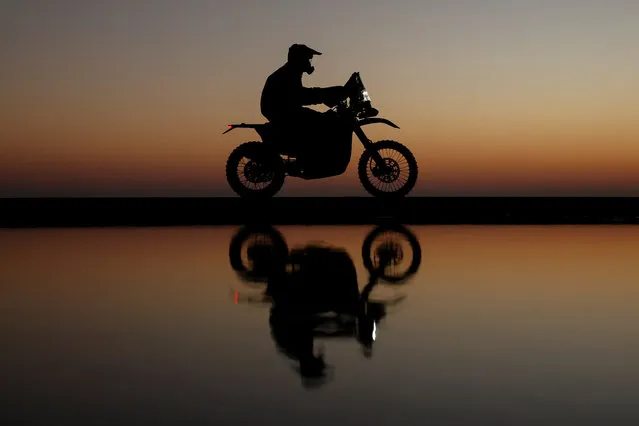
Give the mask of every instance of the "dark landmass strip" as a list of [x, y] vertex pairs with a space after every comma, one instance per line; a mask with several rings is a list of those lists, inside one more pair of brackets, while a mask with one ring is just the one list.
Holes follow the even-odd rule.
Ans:
[[385, 201], [369, 197], [319, 197], [297, 198], [284, 197], [261, 201], [251, 201], [238, 198], [221, 198], [10, 198], [0, 199], [0, 226], [6, 228], [31, 227], [94, 227], [117, 226], [184, 226], [237, 225], [260, 222], [283, 225], [290, 224], [315, 225], [328, 224], [374, 224], [384, 220], [391, 220], [407, 224], [639, 224], [639, 198], [490, 198], [409, 197], [393, 201]]

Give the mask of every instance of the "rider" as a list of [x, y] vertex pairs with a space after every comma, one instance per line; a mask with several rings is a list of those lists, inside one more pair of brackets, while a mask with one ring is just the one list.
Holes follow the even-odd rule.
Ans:
[[[316, 87], [304, 87], [302, 83], [303, 73], [312, 74], [314, 70], [312, 63], [312, 57], [321, 53], [303, 44], [294, 44], [289, 47], [287, 62], [268, 77], [264, 86], [261, 96], [260, 106], [262, 114], [272, 123], [282, 123], [293, 130], [293, 135], [302, 135], [306, 138], [312, 137], [314, 142], [322, 142], [321, 150], [316, 149], [312, 156], [316, 158], [318, 154], [327, 153], [333, 159], [344, 158], [347, 164], [350, 159], [351, 142], [350, 138], [351, 132], [350, 122], [336, 119], [334, 115], [323, 113], [304, 107], [308, 105], [327, 104], [335, 104], [349, 97], [349, 83], [343, 86], [334, 86], [322, 88]], [[298, 158], [306, 155], [311, 156], [306, 147], [300, 146]], [[336, 134], [343, 134], [344, 137], [335, 137]], [[343, 161], [338, 161], [338, 166], [343, 165]], [[326, 146], [335, 140], [332, 146]], [[300, 139], [295, 136], [292, 140]]]

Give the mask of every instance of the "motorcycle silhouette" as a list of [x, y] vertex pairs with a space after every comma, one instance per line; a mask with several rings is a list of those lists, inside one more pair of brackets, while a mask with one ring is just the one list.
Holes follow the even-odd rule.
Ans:
[[[361, 183], [366, 191], [376, 197], [402, 197], [407, 195], [417, 183], [418, 167], [415, 157], [407, 147], [395, 140], [384, 140], [373, 142], [367, 137], [362, 128], [368, 124], [381, 123], [399, 129], [397, 125], [389, 120], [377, 117], [377, 110], [371, 107], [371, 100], [358, 72], [352, 74], [347, 85], [354, 88], [350, 102], [343, 100], [336, 103], [327, 100], [325, 104], [330, 107], [324, 114], [333, 114], [353, 124], [348, 143], [352, 144], [352, 133], [356, 135], [364, 147], [364, 151], [358, 162], [358, 175]], [[321, 163], [325, 173], [307, 175], [293, 171], [291, 165], [296, 162], [296, 137], [287, 132], [287, 128], [279, 128], [270, 122], [258, 124], [229, 124], [225, 134], [236, 128], [245, 128], [254, 129], [263, 140], [244, 142], [233, 150], [227, 160], [226, 167], [226, 178], [231, 188], [239, 195], [246, 198], [271, 198], [282, 188], [286, 177], [297, 177], [307, 180], [336, 176], [344, 173], [348, 164], [337, 169], [328, 161]]]
[[[360, 344], [365, 357], [370, 358], [378, 330], [378, 325], [385, 317], [389, 308], [401, 302], [406, 296], [398, 295], [387, 299], [371, 300], [370, 296], [374, 288], [382, 281], [389, 285], [400, 285], [406, 283], [417, 271], [421, 262], [421, 249], [415, 236], [405, 227], [398, 225], [377, 226], [365, 239], [362, 248], [363, 262], [369, 273], [368, 283], [360, 291], [353, 261], [344, 249], [321, 243], [314, 243], [290, 251], [281, 233], [270, 226], [247, 227], [240, 229], [231, 240], [229, 256], [232, 267], [245, 284], [261, 287], [259, 292], [250, 294], [232, 290], [235, 304], [243, 302], [271, 306], [269, 322], [271, 327], [271, 334], [279, 352], [288, 358], [299, 363], [296, 369], [306, 385], [325, 383], [326, 365], [323, 352], [314, 353], [313, 342], [314, 338], [355, 338]], [[402, 249], [402, 241], [409, 244], [408, 250]]]

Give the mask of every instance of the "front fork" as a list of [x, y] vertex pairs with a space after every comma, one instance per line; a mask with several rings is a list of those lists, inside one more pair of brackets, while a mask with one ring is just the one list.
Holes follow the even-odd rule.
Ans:
[[354, 132], [363, 145], [365, 150], [369, 150], [373, 153], [371, 155], [377, 167], [383, 172], [386, 168], [386, 164], [379, 152], [379, 151], [374, 148], [374, 142], [368, 139], [361, 127], [357, 126], [354, 130]]

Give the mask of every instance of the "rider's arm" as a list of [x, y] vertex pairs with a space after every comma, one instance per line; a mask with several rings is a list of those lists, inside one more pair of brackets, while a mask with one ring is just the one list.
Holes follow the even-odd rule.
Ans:
[[302, 105], [311, 105], [322, 104], [324, 100], [324, 92], [322, 88], [312, 87], [301, 87], [300, 92], [299, 90], [300, 101]]
[[343, 86], [329, 86], [331, 87], [319, 88], [314, 87], [312, 88], [302, 87], [301, 93], [301, 97], [303, 105], [312, 105], [325, 103], [331, 106], [348, 97], [346, 90]]

